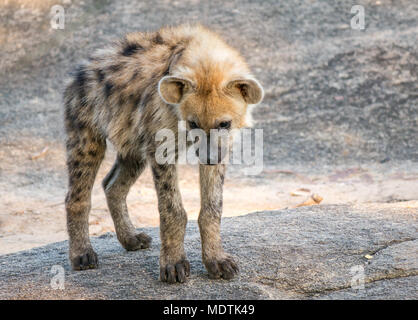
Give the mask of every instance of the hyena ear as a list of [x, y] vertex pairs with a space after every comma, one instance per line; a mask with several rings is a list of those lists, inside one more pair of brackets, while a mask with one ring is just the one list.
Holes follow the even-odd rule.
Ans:
[[173, 104], [175, 105], [179, 103], [184, 95], [192, 89], [192, 84], [189, 80], [181, 78], [170, 76], [164, 76], [159, 82], [158, 87], [158, 91], [161, 98], [168, 104]]
[[260, 84], [257, 80], [252, 78], [253, 79], [239, 79], [228, 82], [227, 88], [231, 90], [238, 91], [241, 95], [244, 100], [249, 104], [256, 104], [260, 103], [263, 98], [264, 94], [264, 90]]

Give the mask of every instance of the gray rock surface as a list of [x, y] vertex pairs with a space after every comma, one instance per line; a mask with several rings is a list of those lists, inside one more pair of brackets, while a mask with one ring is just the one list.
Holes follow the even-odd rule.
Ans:
[[[27, 251], [0, 256], [0, 299], [106, 298], [119, 299], [418, 299], [418, 254], [417, 223], [418, 213], [416, 209], [387, 207], [377, 210], [364, 206], [318, 206], [279, 211], [259, 212], [244, 216], [223, 219], [222, 234], [226, 250], [233, 254], [239, 261], [241, 272], [237, 278], [231, 281], [209, 279], [201, 262], [200, 253], [200, 239], [196, 222], [189, 221], [185, 243], [193, 274], [185, 284], [168, 285], [158, 281], [159, 236], [157, 227], [145, 230], [153, 237], [154, 242], [151, 248], [143, 251], [127, 252], [120, 246], [114, 234], [110, 233], [93, 239], [93, 245], [99, 255], [101, 264], [99, 269], [84, 271], [71, 271], [67, 258], [67, 242], [56, 243]], [[51, 280], [54, 276], [51, 269], [55, 264], [65, 268], [65, 290], [51, 289]], [[353, 282], [361, 273], [364, 269], [364, 289], [356, 287], [359, 283]]]

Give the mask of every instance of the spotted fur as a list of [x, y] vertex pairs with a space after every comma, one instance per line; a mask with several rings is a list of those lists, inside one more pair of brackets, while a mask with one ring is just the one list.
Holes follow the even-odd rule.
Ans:
[[[130, 220], [127, 210], [126, 197], [130, 188], [149, 163], [151, 167], [158, 197], [161, 236], [160, 277], [163, 282], [183, 282], [190, 273], [190, 267], [183, 246], [187, 216], [182, 204], [175, 164], [159, 165], [154, 158], [159, 143], [154, 140], [158, 130], [168, 128], [178, 134], [178, 120], [195, 120], [205, 132], [217, 127], [220, 121], [227, 119], [232, 122], [231, 129], [246, 126], [249, 112], [248, 105], [259, 102], [263, 94], [261, 86], [251, 75], [243, 58], [214, 33], [199, 25], [184, 25], [176, 27], [167, 27], [156, 32], [128, 34], [120, 41], [105, 49], [96, 51], [87, 62], [76, 68], [71, 81], [67, 86], [64, 94], [67, 159], [69, 178], [69, 187], [66, 199], [67, 220], [71, 262], [74, 269], [94, 268], [98, 266], [98, 260], [89, 240], [88, 217], [91, 205], [91, 192], [97, 171], [104, 156], [107, 140], [118, 150], [116, 162], [102, 183], [119, 242], [128, 250], [135, 250], [149, 247], [151, 240], [146, 234], [137, 232]], [[202, 242], [202, 257], [210, 276], [214, 278], [231, 278], [239, 271], [234, 259], [223, 251], [219, 232], [222, 209], [222, 190], [226, 166], [200, 164], [201, 208], [199, 220]]]

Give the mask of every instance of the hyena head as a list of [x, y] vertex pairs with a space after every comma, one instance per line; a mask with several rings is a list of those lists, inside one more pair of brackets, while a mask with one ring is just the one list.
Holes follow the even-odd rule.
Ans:
[[159, 94], [166, 103], [173, 105], [177, 108], [180, 120], [184, 120], [187, 128], [192, 137], [196, 139], [193, 144], [200, 163], [210, 165], [221, 163], [228, 153], [232, 145], [234, 133], [242, 128], [251, 126], [250, 106], [259, 103], [263, 97], [263, 89], [257, 80], [251, 76], [247, 75], [231, 77], [220, 68], [205, 68], [205, 70], [184, 76], [164, 76], [159, 83]]

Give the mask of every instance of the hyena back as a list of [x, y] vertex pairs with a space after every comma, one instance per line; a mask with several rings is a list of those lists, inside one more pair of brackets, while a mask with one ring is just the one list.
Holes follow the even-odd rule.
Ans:
[[[67, 223], [69, 238], [70, 260], [74, 269], [79, 270], [98, 267], [98, 258], [89, 241], [88, 218], [91, 205], [91, 192], [97, 171], [104, 157], [107, 139], [117, 149], [117, 160], [102, 183], [118, 239], [126, 250], [136, 250], [150, 247], [151, 238], [143, 233], [137, 233], [128, 215], [126, 197], [130, 188], [146, 167], [150, 163], [157, 193], [160, 218], [161, 253], [160, 258], [160, 280], [170, 282], [184, 282], [190, 271], [183, 244], [187, 219], [179, 191], [176, 164], [158, 164], [155, 154], [160, 142], [155, 141], [155, 136], [159, 129], [169, 129], [178, 134], [178, 121], [186, 120], [188, 130], [198, 127], [207, 132], [212, 129], [238, 129], [249, 125], [249, 106], [262, 100], [263, 92], [261, 86], [251, 75], [243, 58], [212, 32], [200, 26], [182, 26], [165, 28], [153, 33], [131, 33], [119, 42], [106, 49], [97, 51], [89, 60], [77, 69], [64, 94], [67, 159], [69, 178], [69, 189], [66, 199]], [[223, 251], [220, 236], [220, 222], [222, 210], [222, 189], [226, 165], [219, 163], [213, 166], [202, 162], [199, 166], [201, 197], [201, 209], [198, 221], [201, 234], [203, 261], [211, 277], [230, 279], [239, 271], [237, 265], [232, 257]]]

